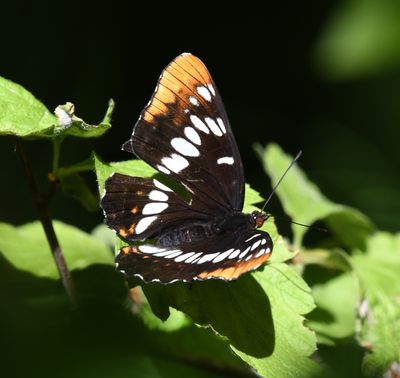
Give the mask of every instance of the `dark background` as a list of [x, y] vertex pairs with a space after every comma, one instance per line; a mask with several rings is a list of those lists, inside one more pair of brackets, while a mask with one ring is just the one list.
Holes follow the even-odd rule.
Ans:
[[[275, 141], [293, 155], [301, 148], [304, 153], [299, 165], [332, 201], [356, 207], [366, 214], [383, 230], [399, 230], [400, 195], [399, 154], [400, 128], [400, 55], [399, 6], [389, 1], [350, 2], [342, 1], [292, 1], [257, 3], [249, 1], [240, 5], [199, 2], [113, 2], [104, 3], [74, 2], [63, 3], [45, 2], [8, 2], [2, 5], [0, 75], [19, 83], [30, 91], [52, 111], [57, 105], [70, 101], [76, 105], [76, 114], [90, 123], [99, 122], [103, 117], [109, 97], [117, 101], [112, 128], [102, 139], [86, 141], [70, 138], [63, 143], [61, 165], [73, 164], [88, 157], [92, 148], [108, 162], [132, 158], [120, 150], [120, 146], [130, 135], [133, 126], [155, 87], [158, 76], [167, 63], [180, 53], [186, 51], [194, 53], [205, 62], [220, 89], [244, 162], [247, 181], [266, 196], [270, 190], [269, 182], [253, 150], [253, 144]], [[11, 138], [0, 138], [1, 178], [0, 192], [0, 221], [21, 224], [36, 219], [26, 181]], [[80, 204], [59, 193], [52, 204], [53, 217], [89, 230], [103, 221], [101, 213], [87, 213]], [[46, 141], [25, 142], [42, 189], [46, 190], [46, 175], [51, 169], [51, 144]], [[95, 175], [85, 176], [95, 189]]]

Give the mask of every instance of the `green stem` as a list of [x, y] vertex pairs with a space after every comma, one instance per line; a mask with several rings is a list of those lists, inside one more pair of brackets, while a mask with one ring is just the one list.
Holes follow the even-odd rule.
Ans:
[[54, 139], [53, 140], [53, 165], [52, 169], [53, 173], [57, 171], [59, 166], [60, 156], [60, 150], [62, 142], [64, 138], [62, 137], [58, 137]]
[[93, 171], [94, 167], [94, 164], [92, 158], [89, 159], [82, 162], [71, 166], [61, 167], [54, 171], [55, 176], [58, 178], [72, 174], [87, 171]]
[[73, 282], [70, 275], [63, 253], [57, 238], [51, 218], [49, 213], [48, 204], [49, 203], [48, 198], [44, 199], [38, 189], [37, 183], [27, 154], [20, 138], [15, 137], [16, 150], [22, 161], [27, 179], [39, 217], [54, 259], [64, 287], [72, 305], [74, 308], [76, 305], [76, 299]]

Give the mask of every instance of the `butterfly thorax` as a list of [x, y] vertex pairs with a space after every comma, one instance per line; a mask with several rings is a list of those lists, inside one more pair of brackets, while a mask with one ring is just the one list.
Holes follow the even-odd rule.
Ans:
[[162, 235], [159, 237], [158, 244], [164, 247], [178, 245], [184, 243], [189, 243], [214, 237], [221, 234], [227, 234], [235, 232], [245, 232], [260, 227], [258, 220], [262, 217], [264, 219], [264, 215], [258, 212], [247, 214], [238, 211], [236, 212], [232, 212], [211, 221], [194, 221], [188, 222], [180, 227], [175, 227], [169, 230], [163, 230]]

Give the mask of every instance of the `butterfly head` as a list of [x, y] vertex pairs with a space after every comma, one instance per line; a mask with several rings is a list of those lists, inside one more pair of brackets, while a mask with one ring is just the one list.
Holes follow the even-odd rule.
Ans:
[[253, 211], [250, 215], [252, 220], [255, 227], [258, 228], [262, 227], [265, 222], [270, 216], [271, 215], [264, 212], [257, 211]]

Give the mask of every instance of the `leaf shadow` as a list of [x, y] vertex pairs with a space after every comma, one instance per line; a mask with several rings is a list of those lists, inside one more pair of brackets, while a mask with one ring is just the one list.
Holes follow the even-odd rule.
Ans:
[[270, 301], [260, 285], [251, 275], [247, 274], [236, 281], [226, 282], [219, 280], [211, 280], [200, 282], [195, 282], [191, 285], [183, 283], [176, 283], [165, 286], [156, 283], [143, 285], [143, 289], [155, 314], [165, 321], [169, 314], [169, 305], [189, 315], [195, 323], [204, 326], [209, 326], [222, 336], [228, 338], [231, 345], [235, 348], [249, 355], [259, 358], [267, 357], [273, 353], [275, 346], [275, 330], [272, 315]]

